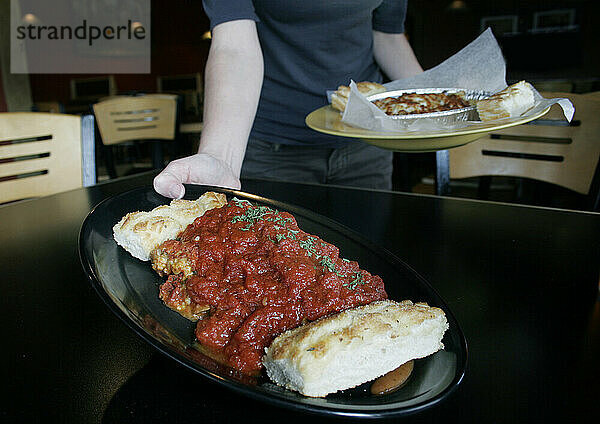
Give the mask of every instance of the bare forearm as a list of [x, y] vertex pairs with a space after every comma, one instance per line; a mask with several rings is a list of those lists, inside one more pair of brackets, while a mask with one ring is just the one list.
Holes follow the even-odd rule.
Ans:
[[199, 153], [207, 153], [229, 164], [234, 172], [239, 176], [248, 137], [255, 115], [263, 79], [263, 60], [254, 22], [250, 21], [235, 21], [218, 25], [213, 31], [213, 38], [205, 73], [204, 125], [199, 149]]
[[393, 80], [405, 78], [421, 73], [423, 70], [416, 57], [409, 43], [404, 34], [390, 34], [377, 31], [373, 31], [374, 43], [374, 56], [376, 61], [388, 77]]

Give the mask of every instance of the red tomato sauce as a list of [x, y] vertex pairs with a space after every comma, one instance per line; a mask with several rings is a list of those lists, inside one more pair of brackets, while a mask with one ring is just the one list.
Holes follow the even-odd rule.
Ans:
[[256, 206], [245, 200], [234, 199], [222, 208], [209, 210], [186, 229], [178, 239], [163, 243], [164, 250], [188, 258], [191, 271], [186, 278], [183, 274], [171, 275], [161, 288], [160, 297], [172, 308], [209, 305], [211, 311], [198, 321], [195, 334], [200, 344], [215, 351], [231, 366], [245, 373], [255, 373], [262, 369], [261, 359], [265, 348], [282, 332], [339, 311], [387, 298], [382, 279], [360, 269], [357, 262], [341, 258], [337, 247], [301, 230], [291, 214], [274, 210], [265, 206]]

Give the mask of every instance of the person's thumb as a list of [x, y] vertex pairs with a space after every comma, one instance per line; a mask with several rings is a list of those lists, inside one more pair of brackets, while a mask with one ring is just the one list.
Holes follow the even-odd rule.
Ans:
[[185, 193], [185, 189], [181, 181], [174, 175], [165, 170], [158, 175], [154, 179], [153, 184], [155, 191], [164, 196], [176, 199], [181, 199]]

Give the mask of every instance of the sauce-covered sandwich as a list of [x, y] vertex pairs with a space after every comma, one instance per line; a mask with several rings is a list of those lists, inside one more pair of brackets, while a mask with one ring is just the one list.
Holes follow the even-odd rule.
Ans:
[[189, 318], [194, 314], [187, 311], [209, 308], [210, 312], [198, 321], [195, 334], [199, 342], [233, 367], [247, 373], [254, 373], [261, 370], [264, 350], [276, 336], [284, 331], [337, 312], [387, 298], [382, 279], [360, 269], [358, 263], [340, 257], [338, 248], [300, 229], [291, 214], [234, 198], [226, 206], [206, 212], [175, 239], [166, 241], [151, 254], [153, 266], [161, 275], [168, 275], [167, 280], [161, 287], [160, 296], [167, 306]]

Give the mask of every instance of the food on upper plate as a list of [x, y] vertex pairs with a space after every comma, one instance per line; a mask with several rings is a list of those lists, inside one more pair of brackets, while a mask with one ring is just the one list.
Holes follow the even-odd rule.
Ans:
[[374, 104], [388, 115], [392, 116], [401, 115], [430, 113], [467, 108], [471, 105], [463, 91], [458, 92], [424, 93], [409, 92], [396, 96], [388, 97], [372, 101]]
[[360, 268], [357, 262], [341, 258], [337, 247], [301, 230], [291, 214], [235, 198], [221, 208], [209, 210], [194, 222], [174, 240], [165, 241], [152, 254], [153, 267], [160, 275], [169, 275], [160, 288], [160, 297], [168, 307], [191, 319], [198, 319], [195, 332], [198, 342], [216, 358], [245, 373], [252, 374], [260, 371], [265, 347], [280, 333], [337, 312], [387, 298], [382, 279]]
[[499, 119], [519, 116], [534, 106], [535, 100], [533, 87], [525, 81], [521, 81], [506, 88], [505, 89], [477, 102], [477, 109], [481, 121], [489, 121]]
[[357, 386], [381, 376], [411, 360], [428, 356], [443, 348], [442, 339], [448, 325], [444, 312], [440, 309], [423, 303], [414, 304], [407, 300], [400, 302], [385, 300], [347, 310], [287, 331], [277, 337], [267, 349], [263, 360], [268, 376], [277, 384], [311, 397], [322, 397], [328, 394]]
[[[350, 87], [346, 86], [339, 86], [335, 92], [331, 94], [331, 104], [333, 108], [342, 112], [344, 111], [350, 94]], [[382, 85], [380, 83], [364, 81], [356, 83], [358, 89], [363, 95], [367, 96], [385, 92], [386, 88]]]
[[210, 209], [221, 207], [227, 202], [224, 194], [212, 192], [207, 192], [195, 200], [181, 200], [175, 199], [168, 205], [161, 205], [150, 211], [139, 211], [126, 214], [118, 223], [113, 226], [113, 234], [115, 241], [133, 256], [144, 261], [149, 260], [151, 251], [166, 240], [175, 238], [181, 232], [196, 218]]

